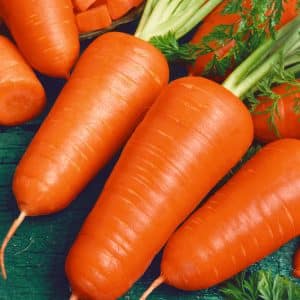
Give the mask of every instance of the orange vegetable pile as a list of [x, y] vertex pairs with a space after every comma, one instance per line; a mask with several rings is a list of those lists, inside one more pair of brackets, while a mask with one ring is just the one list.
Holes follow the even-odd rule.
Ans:
[[113, 20], [116, 20], [122, 17], [132, 9], [142, 4], [143, 0], [72, 0], [73, 3], [77, 26], [80, 33], [84, 33], [93, 31], [105, 28], [111, 25]]

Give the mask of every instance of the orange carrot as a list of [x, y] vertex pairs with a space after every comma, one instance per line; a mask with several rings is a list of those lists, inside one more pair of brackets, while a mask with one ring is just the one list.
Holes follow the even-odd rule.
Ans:
[[118, 19], [123, 16], [132, 8], [133, 8], [133, 5], [130, 0], [107, 0], [107, 3], [108, 9], [110, 13], [111, 18], [114, 20]]
[[277, 139], [282, 138], [300, 138], [300, 114], [296, 112], [296, 105], [299, 101], [296, 100], [300, 98], [300, 94], [299, 87], [288, 85], [290, 84], [283, 84], [273, 88], [273, 92], [283, 97], [277, 101], [277, 111], [273, 112], [274, 116], [274, 123], [272, 127], [269, 121], [271, 116], [270, 109], [273, 104], [274, 106], [274, 100], [269, 99], [265, 97], [260, 98], [260, 103], [255, 110], [253, 116], [252, 115], [254, 125], [255, 133], [255, 137], [258, 141], [265, 142], [270, 142]]
[[271, 253], [296, 236], [300, 234], [300, 140], [283, 139], [267, 145], [242, 167], [239, 172], [218, 191], [180, 227], [176, 233], [170, 238], [164, 251], [161, 266], [161, 276], [155, 281], [153, 285], [140, 299], [144, 300], [154, 288], [163, 282], [184, 290], [196, 290], [208, 288], [220, 283]]
[[20, 50], [31, 66], [40, 72], [47, 75], [57, 77], [68, 77], [70, 70], [78, 56], [79, 52], [79, 44], [78, 33], [75, 22], [71, 0], [8, 0], [0, 0], [0, 6], [1, 16], [4, 20], [15, 40]]
[[[222, 2], [213, 12], [206, 17], [203, 23], [198, 29], [195, 34], [190, 43], [196, 44], [202, 41], [203, 38], [213, 31], [214, 28], [219, 25], [225, 25], [236, 24], [240, 21], [240, 16], [235, 14], [222, 14], [222, 12], [228, 3], [228, 0]], [[209, 53], [201, 56], [196, 60], [195, 64], [189, 68], [190, 75], [203, 75], [206, 67], [211, 60], [215, 54], [219, 58], [223, 58], [235, 45], [234, 41], [230, 42], [214, 52]], [[280, 22], [280, 27], [286, 24], [293, 19], [298, 15], [297, 10], [297, 0], [291, 0], [287, 1], [283, 1], [284, 10]], [[233, 69], [228, 69], [226, 74], [223, 76], [219, 76], [213, 79], [221, 83], [232, 70]], [[248, 0], [244, 0], [243, 5], [248, 8], [252, 3]], [[212, 42], [212, 47], [216, 46]]]
[[92, 31], [99, 29], [105, 28], [111, 25], [112, 21], [110, 16], [106, 5], [105, 4], [87, 10], [76, 15], [76, 21], [79, 32], [82, 33]]
[[45, 105], [45, 93], [41, 84], [32, 70], [27, 64], [16, 48], [8, 39], [3, 36], [0, 36], [0, 125], [16, 125], [30, 120], [40, 114]]
[[35, 216], [53, 213], [65, 208], [108, 161], [112, 156], [124, 143], [162, 89], [167, 84], [169, 72], [168, 65], [162, 54], [150, 44], [127, 34], [114, 32], [102, 35], [93, 42], [82, 55], [71, 76], [42, 125], [33, 139], [17, 167], [13, 181], [13, 191], [18, 203], [21, 213], [15, 224], [11, 228], [2, 245], [1, 252], [2, 271], [5, 277], [4, 260], [4, 250], [9, 240], [25, 216]]
[[186, 77], [172, 82], [162, 93], [130, 138], [105, 186], [104, 190], [86, 221], [67, 257], [66, 272], [73, 291], [73, 296], [82, 299], [116, 299], [126, 292], [130, 287], [144, 272], [153, 258], [165, 243], [171, 234], [211, 189], [230, 169], [242, 156], [252, 141], [253, 131], [250, 113], [239, 99], [223, 87], [204, 78]]

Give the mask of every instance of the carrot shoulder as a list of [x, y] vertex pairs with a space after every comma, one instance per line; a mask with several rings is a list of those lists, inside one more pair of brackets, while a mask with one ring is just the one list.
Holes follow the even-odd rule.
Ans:
[[17, 49], [8, 39], [3, 36], [0, 36], [0, 125], [16, 125], [30, 120], [40, 114], [45, 105], [45, 93], [41, 84], [32, 70], [27, 64]]
[[230, 169], [241, 157], [252, 141], [253, 131], [250, 113], [238, 98], [221, 86], [203, 78], [188, 77], [174, 81], [164, 90], [129, 140], [105, 186], [103, 191], [84, 225], [68, 255], [66, 263], [66, 272], [74, 293], [83, 299], [116, 299], [126, 292], [130, 287], [144, 272], [154, 257], [166, 242], [170, 235], [211, 189]]
[[75, 22], [71, 0], [29, 0], [25, 1], [21, 0], [0, 0], [0, 10], [3, 18], [23, 55], [32, 67], [44, 74], [55, 77], [68, 77], [71, 69], [76, 60], [79, 53], [79, 44], [78, 33]]

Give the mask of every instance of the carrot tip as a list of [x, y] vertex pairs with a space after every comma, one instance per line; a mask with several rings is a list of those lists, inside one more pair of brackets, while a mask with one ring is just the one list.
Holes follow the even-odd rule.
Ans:
[[139, 300], [146, 300], [149, 295], [159, 286], [166, 281], [165, 280], [165, 279], [163, 275], [161, 275], [156, 279], [155, 279], [149, 287], [143, 294], [140, 298]]
[[7, 235], [5, 237], [1, 246], [0, 253], [0, 257], [1, 271], [2, 275], [5, 280], [7, 279], [7, 275], [5, 267], [4, 256], [6, 247], [8, 243], [18, 228], [22, 223], [24, 220], [26, 216], [26, 213], [22, 211], [21, 211], [19, 215], [15, 221], [13, 223], [8, 231]]

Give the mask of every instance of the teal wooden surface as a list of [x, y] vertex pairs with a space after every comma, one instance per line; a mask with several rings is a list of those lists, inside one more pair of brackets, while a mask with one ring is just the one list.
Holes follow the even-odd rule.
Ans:
[[[27, 218], [10, 243], [6, 252], [6, 263], [8, 275], [8, 281], [0, 280], [0, 300], [48, 300], [52, 299], [61, 300], [69, 299], [69, 288], [64, 272], [64, 261], [67, 253], [84, 219], [95, 202], [111, 169], [117, 158], [117, 155], [98, 175], [67, 209], [57, 214], [43, 217]], [[48, 106], [46, 111], [41, 118], [25, 125], [11, 128], [0, 127], [0, 238], [3, 238], [9, 226], [18, 213], [16, 203], [11, 191], [12, 175], [19, 160], [47, 112], [50, 108], [63, 85], [65, 81], [41, 77], [43, 83], [47, 90]], [[290, 277], [291, 271], [291, 259], [298, 240], [296, 239], [251, 268], [256, 269], [267, 269]], [[221, 299], [217, 288], [194, 293], [186, 293], [163, 285], [153, 293], [149, 299], [164, 300], [194, 299], [215, 300]], [[160, 256], [158, 255], [147, 272], [122, 299], [131, 300], [138, 299], [142, 292], [159, 273], [159, 266]], [[172, 69], [172, 79], [183, 74], [181, 69]], [[133, 31], [134, 25], [122, 27], [122, 31]], [[86, 42], [83, 47], [87, 46]]]

